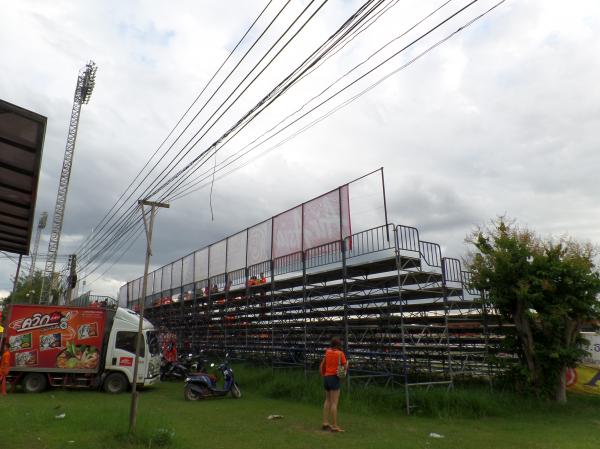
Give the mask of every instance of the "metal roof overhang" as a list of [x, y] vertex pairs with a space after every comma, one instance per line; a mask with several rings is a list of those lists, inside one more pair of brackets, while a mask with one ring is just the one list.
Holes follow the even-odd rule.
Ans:
[[32, 231], [42, 153], [47, 121], [45, 117], [4, 101], [0, 99], [0, 250], [24, 255], [28, 255]]

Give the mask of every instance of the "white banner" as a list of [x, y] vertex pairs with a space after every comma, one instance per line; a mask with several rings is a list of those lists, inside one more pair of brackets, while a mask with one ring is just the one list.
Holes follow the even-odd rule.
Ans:
[[273, 218], [273, 253], [272, 258], [276, 258], [302, 251], [302, 205], [281, 214]]
[[172, 268], [172, 278], [171, 287], [174, 288], [180, 287], [182, 285], [181, 281], [182, 271], [182, 259], [180, 259], [173, 263]]
[[246, 252], [247, 232], [243, 231], [227, 239], [227, 271], [229, 272], [240, 269], [245, 268], [246, 264]]
[[226, 249], [227, 241], [223, 240], [214, 244], [209, 247], [209, 274], [211, 277], [216, 275], [225, 273], [226, 269]]
[[209, 252], [207, 247], [203, 249], [195, 252], [194, 254], [195, 260], [194, 277], [194, 281], [197, 282], [208, 278], [208, 254]]
[[171, 279], [172, 265], [170, 264], [165, 266], [164, 266], [162, 270], [162, 291], [170, 290], [171, 286]]
[[184, 286], [193, 282], [194, 274], [193, 269], [194, 271], [194, 253], [183, 258], [182, 275], [182, 281]]
[[247, 258], [248, 267], [271, 259], [272, 222], [270, 219], [253, 227], [248, 230], [248, 252]]
[[161, 286], [162, 280], [162, 268], [155, 270], [154, 275], [154, 285], [153, 292], [156, 293], [161, 293], [162, 289], [162, 284]]

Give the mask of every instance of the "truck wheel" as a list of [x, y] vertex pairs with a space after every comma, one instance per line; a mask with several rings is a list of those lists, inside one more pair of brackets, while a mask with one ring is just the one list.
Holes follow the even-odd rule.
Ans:
[[232, 397], [238, 399], [242, 397], [242, 393], [240, 389], [237, 384], [234, 383], [234, 384], [231, 389], [231, 391]]
[[115, 394], [123, 393], [127, 389], [128, 381], [125, 376], [121, 373], [114, 372], [109, 374], [106, 378], [104, 382], [104, 391], [108, 393]]
[[47, 385], [47, 381], [46, 376], [40, 373], [29, 373], [24, 378], [22, 383], [25, 393], [39, 393], [45, 390]]

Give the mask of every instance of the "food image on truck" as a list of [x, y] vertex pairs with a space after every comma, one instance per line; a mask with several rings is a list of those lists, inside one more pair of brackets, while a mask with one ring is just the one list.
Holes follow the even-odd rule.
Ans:
[[[12, 305], [10, 311], [9, 323], [7, 327], [11, 349], [11, 363], [18, 372], [20, 367], [25, 368], [34, 364], [40, 368], [44, 368], [56, 372], [71, 370], [90, 373], [95, 372], [100, 368], [100, 361], [107, 318], [106, 309], [59, 306], [29, 305]], [[21, 350], [35, 350], [35, 354], [23, 356], [17, 361], [17, 356]]]
[[10, 352], [14, 352], [19, 351], [25, 349], [32, 349], [32, 334], [28, 332], [28, 334], [12, 336], [9, 339]]
[[97, 337], [98, 335], [97, 327], [96, 323], [87, 323], [78, 327], [77, 332], [78, 337], [79, 339], [83, 339]]
[[72, 343], [67, 343], [66, 348], [57, 355], [56, 362], [56, 368], [81, 369], [93, 369], [97, 367], [99, 363], [99, 353], [96, 347], [92, 346], [81, 345], [77, 346]]
[[40, 351], [43, 351], [57, 348], [61, 348], [62, 344], [61, 345], [62, 339], [62, 333], [52, 333], [54, 334], [40, 335], [40, 340], [39, 345], [40, 347]]
[[38, 365], [38, 350], [30, 350], [28, 351], [20, 352], [15, 354], [15, 366], [20, 367], [34, 366]]

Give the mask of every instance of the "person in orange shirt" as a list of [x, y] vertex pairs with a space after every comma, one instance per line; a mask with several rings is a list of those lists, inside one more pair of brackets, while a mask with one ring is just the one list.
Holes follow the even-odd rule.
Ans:
[[0, 363], [0, 377], [1, 387], [0, 394], [5, 397], [6, 394], [6, 377], [8, 376], [10, 369], [10, 357], [9, 346], [8, 341], [4, 340], [2, 347], [2, 355]]
[[348, 366], [348, 362], [345, 355], [341, 349], [341, 339], [333, 337], [331, 341], [331, 347], [326, 350], [324, 357], [320, 365], [320, 372], [324, 379], [325, 399], [323, 410], [323, 420], [322, 429], [334, 432], [344, 432], [337, 424], [337, 410], [340, 393], [340, 379], [338, 376], [338, 368], [341, 364], [347, 372]]

